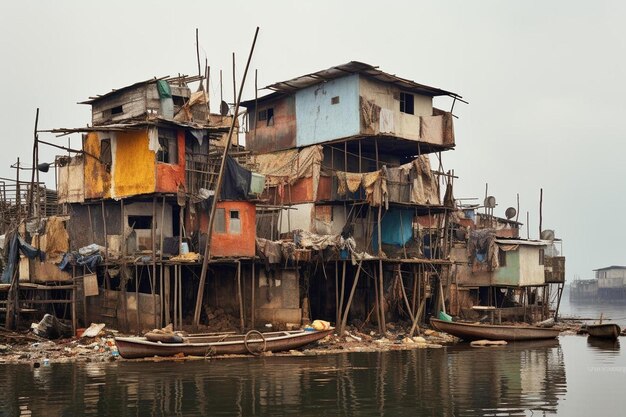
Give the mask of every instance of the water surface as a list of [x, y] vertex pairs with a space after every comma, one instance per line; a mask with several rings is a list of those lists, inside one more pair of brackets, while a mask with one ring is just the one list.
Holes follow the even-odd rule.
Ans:
[[546, 415], [586, 416], [591, 415], [622, 416], [623, 387], [626, 380], [626, 361], [619, 345], [590, 343], [585, 337], [565, 335], [560, 341], [512, 345], [496, 348], [473, 348], [463, 345], [439, 349], [345, 354], [314, 357], [280, 357], [178, 362], [142, 362], [122, 361], [107, 363], [55, 364], [35, 369], [27, 365], [5, 365], [0, 367], [0, 416], [32, 415], [37, 416], [171, 416], [229, 415], [242, 416], [260, 415], [341, 416], [417, 416]]

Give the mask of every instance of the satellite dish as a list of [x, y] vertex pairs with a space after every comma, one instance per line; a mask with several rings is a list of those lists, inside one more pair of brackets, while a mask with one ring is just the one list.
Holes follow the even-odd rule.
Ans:
[[220, 115], [223, 116], [227, 116], [229, 111], [229, 107], [227, 103], [225, 101], [221, 101], [220, 108]]
[[37, 169], [41, 172], [47, 173], [48, 172], [51, 165], [50, 163], [41, 163], [37, 165]]
[[555, 233], [554, 230], [546, 229], [547, 230], [543, 230], [540, 235], [541, 240], [553, 241], [555, 237]]
[[506, 218], [510, 220], [511, 219], [515, 217], [517, 213], [516, 209], [514, 207], [510, 207], [506, 209], [505, 214]]
[[487, 208], [495, 208], [496, 204], [496, 198], [493, 196], [489, 196], [485, 198], [484, 202], [484, 206]]

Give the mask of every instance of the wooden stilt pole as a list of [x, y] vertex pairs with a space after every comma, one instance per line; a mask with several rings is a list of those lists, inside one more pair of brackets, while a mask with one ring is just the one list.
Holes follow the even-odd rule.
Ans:
[[242, 93], [245, 83], [246, 77], [258, 35], [259, 29], [257, 26], [253, 41], [244, 72], [238, 95], [236, 102], [234, 113], [224, 151], [223, 157], [221, 163], [216, 186], [214, 192], [214, 200], [211, 208], [207, 230], [207, 236], [206, 245], [203, 258], [203, 262], [196, 302], [193, 321], [194, 327], [198, 327], [203, 298], [204, 288], [208, 266], [208, 260], [210, 256], [210, 248], [213, 226], [217, 204], [221, 192], [222, 182], [229, 150], [232, 140], [241, 100]]
[[357, 269], [351, 290], [347, 303], [345, 311], [344, 310], [339, 333], [341, 337], [344, 333], [345, 329], [349, 312], [358, 283], [359, 278], [362, 267], [362, 260], [360, 260]]
[[256, 277], [255, 264], [254, 259], [251, 264], [251, 328], [254, 329], [255, 327], [255, 301], [256, 281]]
[[241, 262], [237, 260], [237, 268], [236, 272], [237, 276], [237, 293], [239, 306], [240, 324], [240, 328], [243, 333], [245, 328], [244, 313], [243, 297], [242, 293], [241, 274]]

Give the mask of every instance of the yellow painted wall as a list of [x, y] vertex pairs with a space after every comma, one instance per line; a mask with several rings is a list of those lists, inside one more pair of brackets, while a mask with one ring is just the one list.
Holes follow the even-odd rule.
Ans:
[[156, 176], [156, 166], [155, 153], [148, 148], [148, 130], [139, 131], [117, 132], [115, 143], [113, 147], [114, 156], [113, 169], [113, 184], [112, 197], [124, 197], [155, 192]]
[[[111, 176], [104, 165], [97, 160], [90, 156], [86, 155], [84, 165], [85, 199], [110, 198], [110, 192]], [[94, 156], [100, 157], [100, 135], [106, 138], [102, 133], [90, 132], [84, 137], [83, 144], [83, 148], [85, 152]]]

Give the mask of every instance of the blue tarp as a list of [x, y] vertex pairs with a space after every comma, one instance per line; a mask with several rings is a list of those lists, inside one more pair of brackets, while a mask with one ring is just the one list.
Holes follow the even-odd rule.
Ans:
[[[382, 238], [382, 243], [385, 244], [400, 246], [407, 243], [412, 237], [412, 224], [414, 211], [411, 209], [403, 209], [392, 207], [384, 213], [381, 220]], [[378, 229], [377, 224], [375, 224], [372, 239], [372, 247], [374, 252], [378, 252]]]

